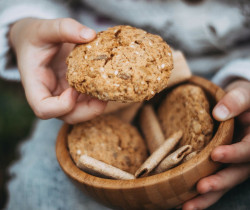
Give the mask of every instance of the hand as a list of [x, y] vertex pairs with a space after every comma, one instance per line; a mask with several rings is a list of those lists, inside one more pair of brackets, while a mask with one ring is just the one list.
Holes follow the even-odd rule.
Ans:
[[220, 146], [214, 149], [211, 154], [212, 160], [224, 163], [232, 163], [229, 167], [225, 168], [213, 175], [204, 178], [199, 181], [197, 185], [197, 190], [201, 195], [187, 202], [182, 206], [184, 210], [204, 209], [210, 206], [216, 202], [229, 190], [249, 178], [250, 174], [250, 82], [242, 80], [239, 80], [229, 85], [226, 89], [228, 93], [218, 102], [213, 111], [213, 115], [216, 120], [223, 121], [236, 116], [241, 125], [242, 131], [240, 131], [243, 136], [240, 141], [231, 145], [226, 145]]
[[66, 80], [66, 67], [65, 60], [69, 53], [77, 43], [85, 43], [93, 40], [96, 36], [95, 31], [82, 25], [75, 20], [67, 18], [63, 19], [45, 20], [28, 18], [15, 22], [10, 30], [9, 37], [10, 42], [16, 54], [18, 66], [20, 73], [22, 82], [28, 102], [36, 115], [42, 119], [47, 119], [56, 117], [60, 118], [68, 123], [76, 123], [90, 119], [99, 114], [104, 110], [106, 103], [82, 94], [77, 93], [76, 90], [69, 86]]

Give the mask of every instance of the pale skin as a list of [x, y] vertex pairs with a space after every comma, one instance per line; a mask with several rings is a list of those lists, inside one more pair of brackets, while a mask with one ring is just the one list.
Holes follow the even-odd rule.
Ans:
[[17, 22], [10, 28], [9, 39], [12, 46], [15, 51], [22, 82], [28, 102], [36, 115], [42, 119], [59, 118], [70, 124], [76, 123], [88, 120], [102, 113], [105, 107], [106, 103], [101, 101], [79, 93], [68, 85], [65, 74], [67, 66], [65, 62], [66, 58], [69, 53], [77, 43], [85, 43], [93, 40], [96, 36], [95, 31], [83, 25], [72, 19], [41, 20], [28, 18]]
[[240, 141], [231, 145], [220, 146], [214, 149], [211, 154], [212, 160], [230, 164], [229, 166], [213, 175], [204, 178], [199, 181], [197, 185], [197, 190], [200, 194], [199, 196], [185, 203], [182, 207], [185, 210], [205, 209], [212, 205], [222, 197], [226, 192], [250, 177], [250, 81], [237, 80], [228, 85], [226, 89], [227, 93], [216, 106], [213, 110], [213, 117], [219, 121], [223, 121], [237, 116], [237, 118], [240, 123], [242, 130], [240, 133], [242, 137]]
[[[28, 102], [36, 115], [42, 119], [59, 118], [71, 124], [88, 120], [102, 113], [105, 109], [106, 103], [82, 94], [78, 93], [68, 85], [65, 77], [66, 69], [65, 59], [76, 43], [86, 43], [94, 39], [96, 35], [95, 31], [83, 25], [72, 19], [41, 20], [37, 19], [28, 18], [15, 22], [10, 29], [9, 38], [11, 45], [15, 51], [22, 82]], [[197, 183], [197, 190], [201, 195], [185, 203], [182, 207], [184, 210], [199, 209], [204, 209], [212, 205], [224, 195], [230, 189], [247, 179], [250, 173], [250, 82], [243, 80], [237, 80], [228, 85], [226, 89], [227, 93], [215, 107], [213, 111], [213, 115], [216, 120], [221, 121], [237, 116], [239, 120], [244, 128], [244, 134], [240, 141], [231, 145], [217, 147], [212, 151], [211, 158], [215, 161], [232, 164], [230, 166], [220, 171], [214, 175], [204, 178]]]

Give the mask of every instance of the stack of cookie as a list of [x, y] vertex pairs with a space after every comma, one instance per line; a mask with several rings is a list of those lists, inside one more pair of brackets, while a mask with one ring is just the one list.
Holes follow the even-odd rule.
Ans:
[[[160, 37], [129, 26], [116, 26], [98, 34], [95, 40], [90, 43], [76, 46], [67, 59], [68, 68], [67, 77], [69, 84], [82, 93], [107, 101], [116, 101], [130, 104], [115, 112], [103, 115], [87, 122], [74, 125], [68, 136], [68, 146], [72, 158], [78, 167], [89, 173], [106, 178], [123, 179], [132, 179], [166, 171], [193, 156], [205, 147], [212, 137], [213, 127], [213, 121], [209, 113], [209, 104], [205, 94], [202, 89], [194, 85], [185, 84], [178, 86], [166, 94], [166, 98], [159, 104], [152, 104], [152, 99], [146, 104], [138, 103], [132, 104], [128, 102], [142, 102], [149, 99], [166, 88], [173, 66], [173, 61], [171, 49]], [[131, 124], [132, 121], [137, 114], [141, 116], [137, 119], [138, 128]]]

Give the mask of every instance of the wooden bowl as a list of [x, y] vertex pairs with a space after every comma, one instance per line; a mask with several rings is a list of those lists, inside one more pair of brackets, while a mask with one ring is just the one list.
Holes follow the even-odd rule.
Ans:
[[[221, 164], [213, 162], [210, 158], [210, 154], [213, 149], [219, 145], [230, 144], [232, 139], [234, 126], [234, 119], [231, 119], [224, 122], [218, 122], [218, 126], [213, 138], [207, 146], [196, 156], [190, 160], [168, 171], [155, 175], [143, 178], [132, 180], [113, 180], [96, 177], [84, 172], [77, 167], [72, 160], [67, 147], [67, 136], [69, 129], [69, 125], [64, 124], [59, 132], [56, 145], [56, 153], [59, 164], [65, 173], [86, 193], [99, 202], [109, 207], [117, 209], [169, 209], [175, 207], [192, 198], [198, 194], [196, 190], [196, 184], [200, 179], [217, 171], [221, 165]], [[209, 96], [213, 98], [214, 103], [218, 102], [224, 95], [224, 91], [214, 84], [209, 81], [199, 77], [194, 76], [187, 82], [202, 87]]]

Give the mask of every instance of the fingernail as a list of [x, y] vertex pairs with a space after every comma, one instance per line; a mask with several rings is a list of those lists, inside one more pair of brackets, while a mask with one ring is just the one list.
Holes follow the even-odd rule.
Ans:
[[94, 38], [96, 34], [95, 31], [89, 28], [83, 28], [80, 32], [80, 37], [86, 40], [90, 40]]
[[214, 111], [214, 115], [220, 120], [225, 120], [229, 118], [230, 114], [230, 113], [228, 109], [225, 105], [221, 104], [222, 105], [217, 106]]

